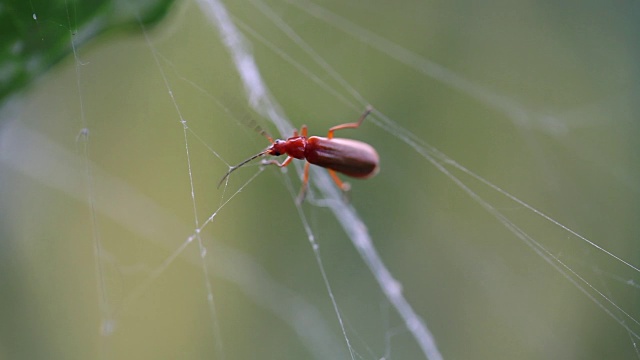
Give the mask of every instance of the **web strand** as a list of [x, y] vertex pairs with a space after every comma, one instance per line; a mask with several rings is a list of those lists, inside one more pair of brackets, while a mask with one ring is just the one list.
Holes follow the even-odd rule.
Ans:
[[[386, 295], [405, 321], [408, 328], [416, 339], [427, 358], [437, 360], [443, 358], [436, 346], [432, 335], [421, 318], [417, 315], [399, 290], [398, 282], [394, 279], [386, 268], [375, 250], [363, 224], [360, 220], [352, 207], [344, 205], [331, 207], [336, 217], [354, 243], [368, 265]], [[217, 27], [227, 47], [231, 53], [239, 73], [244, 83], [249, 101], [257, 112], [272, 120], [282, 134], [293, 128], [283, 117], [269, 95], [252, 58], [242, 40], [242, 36], [235, 28], [222, 4], [214, 0], [200, 0], [199, 5]], [[327, 198], [339, 198], [337, 191], [328, 182], [327, 174], [319, 175], [316, 171], [317, 184]], [[336, 314], [341, 325], [347, 346], [351, 347], [339, 314], [336, 307]]]
[[[348, 3], [331, 5], [309, 0], [249, 1], [243, 5], [217, 0], [199, 0], [178, 5], [179, 14], [166, 20], [188, 21], [188, 26], [157, 29], [159, 38], [138, 18], [141, 34], [118, 42], [84, 51], [78, 46], [93, 35], [78, 18], [85, 9], [66, 0], [60, 17], [53, 19], [29, 2], [25, 13], [44, 43], [53, 37], [47, 26], [62, 27], [72, 60], [44, 77], [44, 96], [36, 86], [24, 93], [24, 108], [16, 115], [3, 109], [0, 115], [0, 196], [5, 204], [7, 234], [16, 237], [5, 249], [17, 248], [26, 265], [26, 302], [41, 306], [35, 312], [68, 306], [87, 333], [69, 340], [55, 332], [34, 351], [76, 358], [75, 342], [100, 359], [131, 356], [147, 338], [168, 339], [166, 347], [187, 357], [206, 352], [216, 359], [235, 358], [244, 351], [263, 351], [261, 340], [277, 349], [276, 336], [290, 340], [281, 349], [317, 359], [461, 358], [457, 341], [466, 334], [473, 350], [512, 345], [482, 337], [481, 331], [466, 328], [497, 324], [496, 331], [512, 331], [514, 351], [529, 351], [539, 357], [585, 357], [593, 351], [619, 351], [639, 359], [640, 319], [636, 304], [640, 275], [634, 221], [638, 191], [635, 148], [620, 146], [629, 159], [618, 160], [599, 136], [616, 138], [621, 121], [633, 122], [638, 106], [625, 108], [618, 94], [577, 94], [553, 111], [525, 95], [511, 95], [509, 88], [461, 70], [438, 53], [441, 64], [420, 53], [422, 44], [394, 40], [379, 20], [407, 13], [382, 14], [379, 5]], [[268, 88], [278, 91], [291, 113], [314, 123], [318, 112], [358, 114], [371, 102], [376, 108], [363, 127], [383, 135], [383, 140], [373, 143], [384, 159], [380, 177], [361, 186], [378, 186], [368, 200], [354, 187], [353, 206], [345, 202], [324, 169], [312, 167], [306, 203], [296, 204], [302, 162], [292, 162], [297, 172], [267, 171], [255, 161], [232, 174], [217, 191], [216, 184], [225, 171], [238, 168], [221, 154], [230, 151], [241, 160], [268, 145], [232, 110], [236, 85], [243, 86], [250, 106], [286, 136], [294, 129]], [[445, 119], [440, 108], [415, 102], [401, 92], [407, 73], [421, 86], [459, 97], [472, 110], [487, 111], [491, 116], [461, 118], [448, 143], [421, 128]], [[462, 137], [473, 121], [508, 132], [515, 145], [486, 148]], [[524, 150], [504, 159], [521, 162], [515, 172], [485, 153], [489, 165], [461, 158], [470, 151]], [[358, 85], [385, 79], [369, 77], [381, 63], [399, 80], [395, 91]], [[367, 58], [360, 74], [348, 73], [356, 63], [344, 63], [335, 55]], [[35, 324], [60, 329], [70, 319], [48, 317]], [[275, 236], [296, 242], [292, 245], [264, 235], [274, 230], [273, 220], [284, 223]], [[251, 239], [224, 232], [232, 226], [246, 226]], [[566, 155], [569, 166], [589, 168], [584, 172], [553, 168]], [[386, 104], [415, 105], [408, 118]], [[34, 325], [18, 311], [16, 332]], [[330, 49], [318, 40], [318, 33], [339, 39]], [[236, 323], [248, 323], [246, 339], [235, 337]], [[262, 186], [275, 172], [284, 189]], [[142, 75], [130, 77], [130, 69], [109, 69], [125, 62]], [[400, 220], [385, 229], [390, 208]], [[519, 180], [520, 169], [543, 179]], [[263, 78], [289, 75], [283, 82], [264, 83]], [[576, 194], [583, 198], [578, 203], [594, 208], [578, 209], [571, 201]], [[209, 31], [216, 28], [230, 56]], [[254, 200], [267, 198], [282, 190], [286, 192], [269, 203]], [[131, 91], [124, 96], [112, 90], [123, 84]], [[598, 191], [619, 188], [609, 200]], [[17, 41], [10, 50], [19, 55], [23, 45]], [[410, 223], [423, 212], [426, 224]], [[340, 108], [326, 110], [323, 97]], [[179, 314], [185, 330], [171, 323]], [[192, 54], [202, 50], [197, 69]], [[242, 154], [229, 148], [246, 143]], [[187, 291], [173, 292], [176, 280]], [[144, 55], [129, 62], [127, 52]], [[294, 79], [301, 90], [283, 85]], [[608, 183], [588, 177], [600, 173]], [[268, 325], [274, 336], [261, 337]], [[115, 84], [103, 80], [107, 69]], [[523, 81], [525, 91], [538, 89]], [[87, 268], [76, 274], [76, 262]], [[27, 339], [38, 344], [38, 332]], [[120, 51], [115, 62], [111, 46]], [[509, 61], [504, 55], [490, 61]], [[561, 201], [545, 197], [557, 193]], [[476, 315], [483, 323], [469, 322]]]
[[[638, 267], [609, 251], [596, 243], [545, 214], [539, 210], [468, 169], [418, 138], [413, 134], [398, 125], [381, 112], [376, 110], [373, 122], [410, 146], [467, 193], [473, 199], [479, 203], [517, 237], [527, 243], [544, 259], [557, 264], [553, 266], [611, 317], [635, 337], [637, 333], [630, 329], [624, 320], [616, 316], [598, 299], [604, 300], [633, 323], [640, 323], [587, 281], [505, 217], [445, 168], [442, 164], [452, 166], [539, 216], [636, 272], [640, 272]], [[286, 2], [367, 44], [401, 62], [464, 93], [476, 98], [489, 106], [502, 111], [517, 124], [524, 125], [531, 115], [518, 104], [503, 96], [495, 94], [463, 78], [441, 66], [399, 47], [383, 38], [357, 26], [309, 1], [299, 2]], [[359, 105], [351, 102], [302, 65], [276, 47], [249, 26], [240, 22], [242, 28], [271, 49], [282, 58], [339, 100], [347, 104], [354, 110], [369, 102], [344, 80], [338, 73], [263, 2], [259, 0], [250, 1], [296, 44], [305, 52], [351, 95], [358, 101]], [[586, 288], [593, 290], [598, 297], [591, 296]], [[535, 248], [542, 249], [539, 253]], [[574, 276], [578, 281], [572, 280]]]
[[65, 7], [69, 32], [69, 39], [74, 59], [76, 83], [76, 89], [78, 94], [81, 128], [77, 136], [76, 141], [80, 143], [84, 165], [85, 181], [87, 188], [87, 199], [89, 207], [93, 246], [98, 300], [99, 305], [101, 322], [100, 331], [100, 344], [101, 342], [100, 354], [101, 358], [106, 358], [108, 351], [106, 339], [114, 330], [115, 324], [112, 312], [111, 305], [107, 296], [108, 290], [105, 279], [105, 270], [103, 261], [104, 257], [104, 252], [96, 212], [96, 199], [94, 185], [94, 178], [91, 165], [90, 144], [89, 129], [85, 113], [85, 102], [83, 97], [82, 82], [81, 62], [75, 42], [75, 35], [78, 31], [73, 24], [67, 1], [65, 0]]
[[224, 352], [222, 336], [216, 311], [214, 296], [209, 273], [205, 260], [207, 252], [200, 235], [200, 228], [196, 202], [196, 197], [194, 185], [189, 143], [187, 122], [182, 115], [166, 75], [163, 69], [158, 56], [139, 17], [138, 20], [139, 23], [156, 65], [160, 73], [173, 105], [176, 111], [182, 126], [189, 178], [191, 191], [190, 192], [192, 203], [196, 233], [195, 237], [198, 243], [202, 269], [204, 276], [205, 287], [207, 291], [207, 299], [213, 332], [216, 345], [215, 350], [218, 358], [224, 359]]

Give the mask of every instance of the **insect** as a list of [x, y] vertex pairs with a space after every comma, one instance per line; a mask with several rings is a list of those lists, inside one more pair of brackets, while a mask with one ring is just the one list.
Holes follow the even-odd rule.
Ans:
[[228, 172], [224, 175], [218, 184], [218, 188], [232, 172], [249, 162], [259, 157], [267, 155], [278, 156], [286, 154], [287, 158], [281, 163], [275, 160], [262, 160], [265, 165], [271, 164], [286, 168], [294, 159], [305, 159], [306, 163], [304, 167], [302, 185], [298, 198], [298, 202], [303, 202], [308, 185], [310, 164], [327, 168], [330, 175], [339, 188], [345, 193], [349, 191], [350, 187], [349, 183], [343, 182], [335, 172], [338, 172], [354, 178], [366, 179], [375, 176], [379, 170], [379, 157], [375, 149], [369, 145], [360, 141], [342, 138], [334, 138], [334, 132], [341, 129], [358, 128], [373, 109], [368, 105], [364, 112], [356, 122], [338, 125], [330, 128], [326, 137], [311, 136], [307, 138], [307, 127], [303, 124], [300, 135], [295, 129], [292, 137], [285, 140], [278, 139], [274, 140], [267, 135], [271, 145], [261, 152], [230, 168]]

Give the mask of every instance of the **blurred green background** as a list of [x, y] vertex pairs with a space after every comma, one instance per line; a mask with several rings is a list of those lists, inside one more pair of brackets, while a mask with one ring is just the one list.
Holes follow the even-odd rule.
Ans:
[[[321, 193], [313, 190], [300, 215], [293, 200], [300, 185], [296, 171], [258, 170], [258, 162], [232, 174], [227, 188], [214, 187], [227, 168], [269, 145], [252, 127], [256, 124], [279, 136], [271, 123], [251, 110], [226, 47], [196, 1], [142, 2], [120, 8], [121, 2], [58, 3], [54, 11], [35, 1], [29, 6], [1, 5], [0, 14], [27, 33], [38, 32], [25, 48], [18, 46], [23, 33], [5, 32], [2, 66], [4, 104], [0, 114], [0, 359], [277, 359], [350, 358], [346, 343], [303, 224], [309, 223], [350, 341], [359, 359], [416, 359], [425, 358], [331, 212], [322, 205]], [[640, 265], [640, 149], [638, 145], [640, 105], [640, 4], [585, 2], [314, 1], [225, 1], [231, 17], [247, 39], [266, 84], [295, 127], [307, 123], [311, 134], [324, 135], [330, 126], [357, 119], [364, 105], [317, 62], [324, 61], [382, 115], [466, 168], [633, 265]], [[402, 284], [404, 295], [433, 333], [439, 349], [446, 359], [624, 359], [637, 357], [640, 312], [638, 272], [456, 168], [447, 167], [467, 188], [547, 250], [546, 261], [416, 150], [396, 131], [379, 126], [385, 119], [377, 114], [360, 128], [339, 134], [371, 143], [380, 153], [381, 171], [374, 179], [352, 182], [351, 202], [392, 274]], [[589, 283], [579, 290], [548, 262], [552, 255]], [[285, 25], [315, 52], [311, 56], [281, 31]], [[199, 235], [206, 252], [190, 236], [213, 215]], [[594, 292], [592, 285], [616, 306]], [[78, 49], [71, 54], [71, 38]]]

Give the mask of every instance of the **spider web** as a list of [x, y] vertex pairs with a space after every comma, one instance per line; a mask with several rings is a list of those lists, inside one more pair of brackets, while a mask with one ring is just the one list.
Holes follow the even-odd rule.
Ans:
[[[140, 37], [108, 41], [96, 48], [77, 49], [72, 15], [68, 17], [73, 57], [27, 97], [4, 108], [0, 156], [7, 254], [11, 294], [4, 308], [15, 309], [5, 331], [24, 344], [38, 344], [23, 350], [2, 342], [0, 352], [8, 358], [316, 358], [320, 359], [469, 358], [638, 358], [638, 193], [636, 88], [619, 69], [636, 70], [632, 56], [625, 58], [615, 43], [569, 70], [567, 63], [595, 50], [592, 44], [618, 31], [633, 40], [624, 27], [593, 27], [592, 40], [560, 53], [563, 43], [529, 31], [540, 18], [501, 22], [519, 41], [503, 35], [503, 28], [483, 28], [494, 17], [490, 10], [477, 9], [477, 20], [471, 21], [461, 9], [405, 3], [397, 6], [253, 0], [239, 4], [204, 0], [179, 4], [163, 29], [140, 28]], [[337, 135], [368, 141], [380, 151], [382, 173], [367, 182], [352, 181], [351, 202], [345, 202], [324, 170], [312, 168], [310, 193], [305, 205], [296, 205], [301, 163], [282, 171], [251, 164], [235, 172], [219, 191], [214, 185], [230, 166], [263, 149], [268, 142], [250, 128], [255, 125], [287, 137], [305, 121], [313, 134], [323, 135], [330, 126], [355, 120], [368, 103], [377, 109], [361, 128]], [[605, 67], [609, 73], [585, 76], [590, 67]], [[572, 25], [590, 19], [587, 9]], [[413, 39], [413, 34], [429, 34], [426, 39]], [[552, 34], [557, 22], [546, 20]], [[397, 34], [398, 23], [409, 32]]]

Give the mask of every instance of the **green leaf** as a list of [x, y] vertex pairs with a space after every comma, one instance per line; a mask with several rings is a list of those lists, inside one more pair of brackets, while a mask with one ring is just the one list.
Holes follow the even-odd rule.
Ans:
[[86, 0], [82, 1], [72, 0], [14, 0], [0, 3], [0, 104], [4, 103], [8, 97], [26, 86], [66, 56], [73, 52], [73, 47], [79, 47], [107, 31], [118, 29], [139, 30], [141, 23], [148, 26], [161, 20], [167, 12], [173, 0]]

